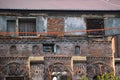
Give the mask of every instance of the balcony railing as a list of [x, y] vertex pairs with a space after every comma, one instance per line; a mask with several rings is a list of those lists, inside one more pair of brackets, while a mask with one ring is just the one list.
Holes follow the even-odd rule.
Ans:
[[[86, 35], [86, 33], [89, 33], [87, 35], [104, 35], [104, 32], [108, 30], [116, 30], [120, 29], [120, 27], [115, 27], [117, 28], [110, 28], [98, 29], [84, 30], [75, 30], [63, 32], [58, 32], [60, 31], [56, 32], [58, 31], [54, 32], [56, 31], [46, 32], [0, 32], [0, 35], [3, 36], [24, 36], [25, 33], [26, 35], [27, 36], [58, 36], [71, 35], [72, 36], [73, 35], [77, 35], [75, 34], [79, 35]], [[83, 33], [84, 31], [84, 34]]]

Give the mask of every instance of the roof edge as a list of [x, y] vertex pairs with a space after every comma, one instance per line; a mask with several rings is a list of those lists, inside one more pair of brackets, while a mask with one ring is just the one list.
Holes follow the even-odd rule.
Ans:
[[103, 13], [112, 14], [120, 14], [120, 10], [65, 10], [61, 9], [63, 10], [48, 9], [38, 9], [40, 10], [36, 9], [0, 9], [0, 12], [11, 13], [41, 13], [54, 14], [67, 14], [65, 13], [70, 14], [105, 14]]
[[120, 10], [85, 10], [73, 9], [75, 10], [71, 9], [4, 9], [0, 8], [0, 11], [64, 11], [62, 12], [66, 11], [70, 12], [68, 11], [90, 11], [88, 12], [93, 11], [98, 12], [96, 11], [106, 12], [104, 11], [111, 12], [109, 11], [114, 12], [120, 12]]

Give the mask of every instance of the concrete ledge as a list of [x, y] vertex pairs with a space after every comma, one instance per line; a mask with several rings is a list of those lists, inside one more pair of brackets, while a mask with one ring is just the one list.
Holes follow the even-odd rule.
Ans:
[[115, 58], [114, 60], [116, 61], [120, 61], [120, 58]]
[[[72, 56], [72, 60], [75, 61], [87, 61], [87, 60], [86, 56]], [[44, 56], [40, 57], [29, 57], [29, 60], [32, 61], [44, 61]]]
[[29, 57], [29, 60], [32, 61], [44, 61], [44, 57]]
[[87, 61], [87, 60], [86, 56], [72, 56], [72, 60], [75, 61]]

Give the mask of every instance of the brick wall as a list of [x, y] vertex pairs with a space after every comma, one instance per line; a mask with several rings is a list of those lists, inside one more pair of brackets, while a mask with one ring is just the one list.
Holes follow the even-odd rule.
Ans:
[[49, 32], [53, 31], [57, 32], [55, 31], [62, 32], [63, 32], [64, 28], [64, 18], [59, 17], [61, 18], [55, 17], [49, 17], [48, 20], [48, 30]]
[[[101, 57], [99, 56], [103, 57], [101, 56], [105, 57], [112, 56], [112, 53], [111, 42], [107, 41], [102, 42], [101, 40], [100, 42], [94, 41], [82, 41], [78, 42], [55, 42], [52, 44], [56, 45], [60, 47], [60, 53], [58, 54], [71, 56], [73, 55], [88, 56], [94, 56], [98, 57], [96, 56]], [[8, 39], [4, 40], [6, 44], [0, 44], [0, 48], [1, 52], [0, 51], [0, 56], [36, 56], [41, 55], [39, 56], [46, 55], [53, 55], [57, 53], [54, 52], [43, 52], [43, 44], [45, 41], [43, 42], [38, 39], [34, 40], [34, 38], [29, 44], [29, 41], [24, 39], [20, 40], [17, 39], [13, 40], [14, 39], [6, 40]], [[75, 54], [75, 46], [79, 46], [80, 48], [80, 54]], [[11, 55], [11, 49], [10, 51], [11, 46], [16, 46], [16, 48], [15, 52], [13, 51]], [[33, 50], [33, 47], [36, 46], [36, 50]], [[15, 41], [19, 43], [14, 44]], [[51, 43], [52, 42], [47, 42], [47, 44]], [[12, 44], [9, 43], [9, 42], [13, 43], [12, 42], [14, 43]], [[7, 41], [8, 43], [6, 43]]]

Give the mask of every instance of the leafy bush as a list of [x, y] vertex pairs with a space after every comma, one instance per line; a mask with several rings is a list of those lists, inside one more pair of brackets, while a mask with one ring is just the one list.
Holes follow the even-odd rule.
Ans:
[[86, 76], [83, 76], [83, 78], [82, 76], [80, 80], [89, 80]]
[[114, 73], [106, 73], [101, 76], [99, 76], [98, 75], [97, 80], [120, 80], [120, 78], [119, 77], [114, 75]]
[[[120, 80], [120, 78], [119, 77], [114, 75], [114, 73], [106, 73], [100, 76], [97, 76], [97, 79], [94, 80]], [[85, 76], [83, 77], [79, 80], [92, 80], [90, 79], [89, 78]]]

